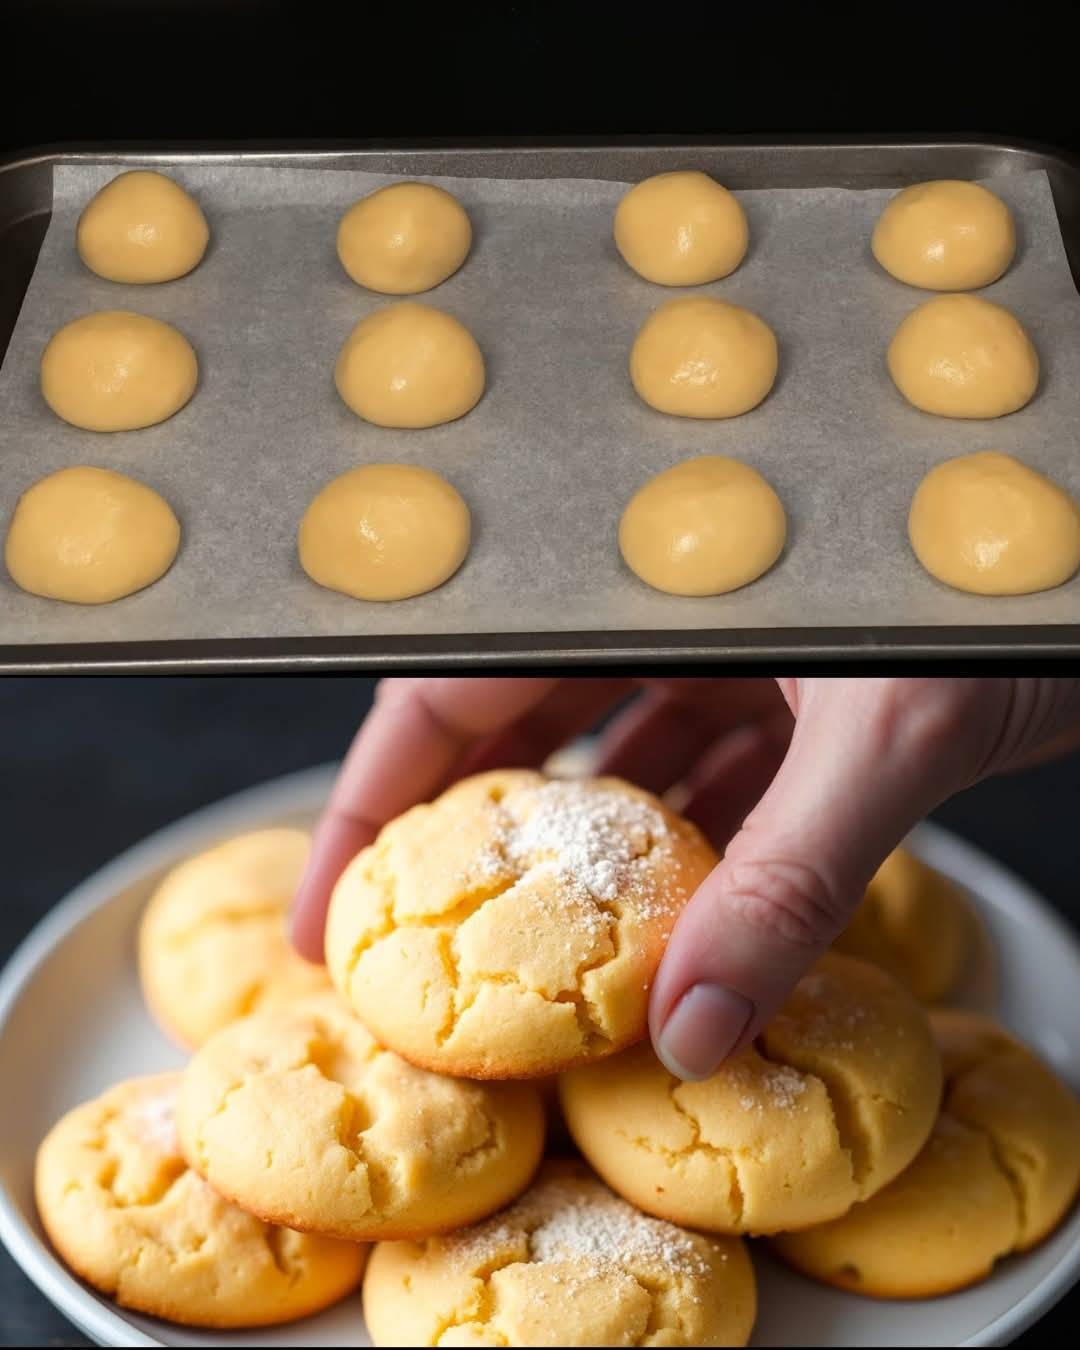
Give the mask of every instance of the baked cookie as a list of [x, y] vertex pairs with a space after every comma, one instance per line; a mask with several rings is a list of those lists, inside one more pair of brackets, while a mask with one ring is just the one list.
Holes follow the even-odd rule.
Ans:
[[414, 1236], [443, 1231], [480, 1219], [516, 1197], [530, 1181], [543, 1148], [544, 1112], [537, 1091], [528, 1084], [473, 1084], [426, 1073], [380, 1047], [339, 998], [332, 992], [235, 1022], [204, 1044], [184, 1073], [178, 1116], [180, 1140], [189, 1163], [221, 1193], [267, 1221], [353, 1240]]
[[606, 1056], [645, 1035], [649, 987], [675, 919], [717, 858], [697, 829], [672, 814], [652, 795], [614, 778], [550, 780], [532, 771], [489, 772], [459, 782], [430, 805], [417, 806], [383, 828], [376, 841], [353, 860], [335, 887], [328, 917], [325, 952], [333, 980], [380, 1042], [427, 1069], [474, 1078], [537, 1077]]
[[359, 1283], [368, 1248], [272, 1227], [226, 1201], [186, 1166], [178, 1147], [173, 1117], [180, 1074], [171, 1073], [126, 1081], [66, 1114], [51, 1130], [38, 1150], [35, 1181], [38, 1212], [54, 1248], [79, 1276], [126, 1308], [189, 1325], [222, 1328], [270, 1325], [297, 1319], [337, 1302]]
[[1080, 1183], [1080, 1102], [1027, 1048], [992, 1023], [973, 1013], [941, 1010], [930, 1015], [942, 1051], [947, 1083], [943, 1109], [928, 1143], [910, 1167], [881, 1192], [828, 1225], [775, 1239], [776, 1250], [788, 1263], [817, 1280], [878, 1298], [920, 1298], [948, 1293], [986, 1278], [999, 1257], [1033, 1246], [1052, 1231], [1072, 1203]]
[[288, 912], [307, 857], [309, 836], [298, 829], [267, 829], [238, 836], [182, 862], [162, 880], [146, 907], [139, 930], [138, 959], [142, 990], [149, 1007], [171, 1036], [192, 1049], [239, 1016], [330, 988], [325, 968], [304, 961], [292, 947], [287, 930]]
[[451, 1235], [418, 1242], [381, 1243], [374, 1249], [363, 1291], [365, 1319], [376, 1346], [576, 1346], [682, 1345], [687, 1346], [743, 1346], [748, 1341], [757, 1309], [753, 1265], [738, 1239], [706, 1237], [641, 1214], [609, 1191], [581, 1163], [547, 1163], [535, 1184], [516, 1204], [484, 1223]]
[[717, 1232], [758, 1234], [803, 1228], [841, 1214], [891, 1181], [915, 1156], [928, 1137], [938, 1110], [942, 1079], [940, 1058], [923, 1010], [897, 982], [873, 965], [829, 954], [807, 975], [758, 1040], [761, 1048], [748, 1048], [704, 1082], [682, 1082], [669, 1073], [646, 1043], [591, 1069], [565, 1074], [559, 1086], [567, 1125], [584, 1156], [614, 1189], [638, 1207], [673, 1222]]
[[974, 916], [956, 885], [904, 848], [897, 848], [877, 871], [847, 928], [832, 945], [838, 952], [873, 962], [889, 972], [923, 1002], [935, 1002], [954, 988], [968, 959], [972, 943]]

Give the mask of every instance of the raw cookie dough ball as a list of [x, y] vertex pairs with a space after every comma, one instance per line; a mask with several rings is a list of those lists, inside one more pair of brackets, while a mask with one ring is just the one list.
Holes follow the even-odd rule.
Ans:
[[485, 381], [484, 359], [474, 337], [457, 319], [442, 311], [417, 302], [398, 302], [373, 312], [358, 323], [343, 346], [335, 368], [335, 384], [345, 404], [360, 417], [379, 426], [406, 428], [424, 428], [452, 421], [467, 414], [482, 397]]
[[960, 180], [939, 180], [912, 185], [893, 197], [878, 220], [872, 236], [872, 250], [878, 263], [894, 277], [912, 286], [941, 291], [964, 291], [989, 285], [1006, 271], [1014, 256], [1016, 240], [1012, 215], [1005, 203], [992, 192], [976, 183]]
[[359, 1284], [368, 1248], [270, 1226], [229, 1203], [186, 1166], [175, 1135], [174, 1110], [180, 1074], [165, 1074], [126, 1081], [65, 1115], [42, 1142], [37, 1157], [35, 1182], [38, 1211], [51, 1242], [72, 1271], [126, 1308], [192, 1326], [236, 1328], [272, 1325], [301, 1318], [337, 1302]]
[[378, 189], [354, 204], [341, 220], [337, 236], [337, 252], [343, 266], [355, 283], [384, 294], [415, 294], [439, 285], [459, 269], [468, 255], [472, 238], [470, 219], [455, 197], [440, 187], [416, 182], [402, 182]]
[[19, 498], [6, 537], [5, 562], [11, 577], [20, 588], [35, 595], [82, 604], [100, 604], [119, 599], [151, 585], [167, 572], [176, 556], [180, 541], [180, 524], [167, 502], [149, 487], [122, 474], [96, 467], [80, 466], [57, 471], [34, 484]]
[[672, 1076], [646, 1043], [591, 1068], [564, 1074], [560, 1085], [565, 1118], [578, 1147], [609, 1185], [637, 1207], [676, 1223], [719, 1232], [758, 1234], [797, 1229], [832, 1219], [883, 1187], [908, 1165], [925, 1143], [937, 1114], [942, 1082], [941, 1062], [924, 1011], [896, 981], [873, 965], [828, 953], [804, 979], [758, 1040], [704, 1082], [683, 1082]]
[[751, 467], [723, 456], [709, 455], [684, 461], [656, 475], [634, 495], [621, 518], [618, 543], [625, 562], [639, 578], [658, 590], [679, 595], [704, 596], [727, 593], [754, 581], [771, 567], [783, 551], [786, 535], [786, 519], [782, 503], [765, 479]]
[[986, 595], [1020, 595], [1050, 589], [1067, 581], [1080, 568], [1080, 510], [1074, 500], [1051, 480], [1008, 455], [995, 452], [980, 452], [945, 461], [932, 468], [919, 484], [911, 504], [908, 527], [912, 548], [923, 567], [935, 578], [959, 590]]
[[634, 185], [620, 201], [614, 217], [614, 239], [619, 252], [631, 268], [648, 281], [669, 286], [694, 286], [724, 278], [738, 267], [748, 248], [748, 228], [745, 213], [734, 195], [702, 171], [679, 171], [658, 174]]
[[177, 1115], [184, 1156], [216, 1190], [265, 1220], [352, 1240], [423, 1236], [479, 1220], [513, 1199], [526, 1187], [541, 1157], [545, 1115], [536, 1088], [524, 1083], [477, 1084], [427, 1073], [379, 1046], [337, 995], [327, 994], [238, 1020], [215, 1035], [198, 1051], [184, 1075]]
[[538, 1077], [611, 1054], [645, 1035], [648, 991], [674, 921], [717, 858], [695, 827], [673, 815], [652, 795], [616, 779], [548, 780], [536, 772], [507, 770], [474, 775], [451, 787], [432, 803], [415, 807], [385, 826], [374, 843], [353, 859], [334, 889], [327, 924], [326, 953], [332, 979], [379, 1041], [419, 1065], [436, 1071], [477, 1078]]
[[100, 190], [81, 213], [77, 228], [77, 249], [82, 260], [92, 272], [108, 280], [136, 284], [165, 282], [183, 276], [196, 267], [204, 255], [209, 238], [207, 221], [197, 202], [173, 180], [157, 172], [140, 170], [121, 173]]
[[1070, 1207], [1080, 1184], [1080, 1106], [1071, 1092], [1029, 1050], [993, 1024], [973, 1013], [941, 1010], [930, 1015], [945, 1060], [946, 1090], [942, 1111], [930, 1140], [909, 1168], [881, 1192], [827, 1225], [778, 1238], [773, 1244], [783, 1258], [809, 1277], [877, 1298], [922, 1298], [945, 1294], [986, 1278], [999, 1257], [1034, 1246], [1053, 1230]]
[[899, 326], [887, 351], [888, 370], [900, 393], [918, 409], [938, 416], [960, 418], [995, 418], [1017, 411], [1030, 401], [1038, 387], [1039, 357], [1022, 325], [1007, 309], [971, 295], [942, 295], [924, 303], [910, 313]]
[[364, 466], [348, 471], [323, 488], [308, 507], [301, 523], [298, 542], [300, 560], [305, 572], [318, 584], [365, 601], [394, 601], [435, 590], [459, 569], [468, 552], [471, 528], [468, 506], [452, 486], [435, 472], [419, 467], [385, 464]]
[[363, 1293], [365, 1319], [376, 1346], [510, 1345], [527, 1347], [669, 1345], [694, 1346], [746, 1346], [756, 1314], [756, 1288], [751, 1261], [741, 1241], [692, 1233], [641, 1214], [607, 1190], [582, 1164], [549, 1161], [530, 1190], [515, 1205], [485, 1223], [451, 1235], [418, 1242], [380, 1243], [373, 1252]]
[[713, 419], [739, 416], [761, 403], [772, 388], [778, 369], [778, 346], [772, 330], [753, 312], [709, 297], [686, 297], [665, 302], [649, 316], [638, 333], [630, 355], [630, 376], [637, 394], [655, 410], [679, 416]]
[[295, 952], [288, 934], [288, 915], [308, 855], [309, 834], [297, 829], [266, 829], [232, 838], [179, 864], [159, 883], [143, 914], [139, 931], [138, 962], [143, 993], [149, 1007], [168, 1032], [186, 1047], [198, 1047], [220, 1028], [246, 1014], [331, 988], [324, 966], [308, 963]]
[[898, 848], [886, 859], [870, 883], [850, 923], [832, 946], [841, 953], [873, 962], [889, 972], [923, 1002], [934, 1002], [948, 993], [958, 981], [972, 949], [974, 917], [957, 886], [906, 849]]
[[193, 348], [179, 331], [160, 320], [125, 311], [98, 311], [68, 323], [55, 334], [46, 347], [41, 358], [41, 386], [44, 399], [54, 413], [74, 426], [93, 431], [121, 431], [145, 428], [170, 418], [188, 402], [197, 387], [198, 365]]

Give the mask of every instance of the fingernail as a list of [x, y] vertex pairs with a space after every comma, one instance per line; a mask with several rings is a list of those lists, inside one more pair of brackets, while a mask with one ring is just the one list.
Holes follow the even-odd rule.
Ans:
[[754, 1012], [753, 1005], [742, 995], [722, 985], [710, 983], [700, 983], [691, 987], [675, 1005], [660, 1033], [655, 1048], [660, 1059], [671, 1073], [684, 1080], [699, 1080], [709, 1077], [730, 1053], [742, 1035]]

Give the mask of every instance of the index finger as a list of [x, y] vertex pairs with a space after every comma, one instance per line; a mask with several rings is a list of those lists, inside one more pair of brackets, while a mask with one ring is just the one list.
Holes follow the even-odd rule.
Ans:
[[557, 678], [492, 677], [488, 678], [408, 678], [384, 679], [377, 688], [375, 703], [355, 738], [336, 781], [327, 806], [315, 829], [307, 866], [296, 895], [293, 912], [293, 940], [300, 953], [312, 961], [322, 961], [325, 918], [333, 886], [351, 858], [374, 839], [382, 825], [411, 806], [432, 796], [470, 746], [508, 725], [541, 701], [559, 682]]

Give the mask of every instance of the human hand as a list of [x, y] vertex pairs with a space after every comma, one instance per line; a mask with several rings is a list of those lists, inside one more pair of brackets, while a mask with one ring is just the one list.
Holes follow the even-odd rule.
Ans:
[[321, 960], [325, 914], [334, 883], [352, 856], [372, 841], [384, 823], [459, 777], [493, 767], [536, 767], [636, 688], [640, 696], [616, 716], [600, 740], [594, 772], [619, 775], [659, 794], [679, 785], [681, 811], [726, 852], [677, 921], [650, 995], [650, 1029], [655, 1048], [669, 1068], [683, 1078], [706, 1077], [760, 1031], [802, 975], [845, 926], [875, 870], [915, 823], [954, 792], [990, 775], [1080, 744], [1080, 680], [1039, 678], [666, 679], [508, 678], [401, 678], [385, 681], [349, 752], [315, 836], [294, 912], [294, 941], [308, 959]]

